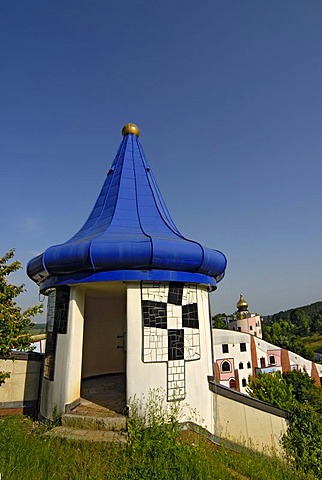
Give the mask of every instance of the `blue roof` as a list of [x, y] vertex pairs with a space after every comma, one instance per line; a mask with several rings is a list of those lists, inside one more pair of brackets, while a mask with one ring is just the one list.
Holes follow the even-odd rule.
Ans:
[[226, 258], [221, 252], [203, 247], [200, 243], [185, 238], [178, 230], [171, 218], [160, 192], [141, 145], [136, 134], [127, 133], [124, 137], [92, 211], [82, 228], [65, 243], [49, 247], [44, 253], [34, 258], [28, 263], [27, 270], [28, 275], [43, 288], [64, 283], [76, 283], [92, 281], [124, 280], [139, 279], [186, 281], [213, 285], [223, 277], [226, 266]]

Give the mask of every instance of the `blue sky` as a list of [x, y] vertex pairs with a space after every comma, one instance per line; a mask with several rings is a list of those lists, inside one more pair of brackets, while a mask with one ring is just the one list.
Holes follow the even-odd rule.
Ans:
[[[0, 91], [1, 217], [1, 252], [13, 247], [24, 266], [29, 259], [53, 244], [65, 241], [84, 223], [94, 203], [121, 140], [120, 132], [124, 123], [133, 122], [141, 127], [141, 141], [169, 210], [178, 228], [184, 235], [225, 253], [228, 259], [227, 274], [212, 297], [212, 312], [233, 312], [240, 293], [244, 294], [252, 311], [266, 314], [321, 300], [322, 174], [322, 2], [298, 0], [226, 1], [206, 0], [202, 2], [167, 0], [161, 2], [84, 0], [28, 1], [17, 0], [0, 2], [1, 87]], [[22, 270], [13, 280], [26, 283], [27, 293], [20, 297], [21, 306], [25, 307], [38, 301], [38, 289]]]

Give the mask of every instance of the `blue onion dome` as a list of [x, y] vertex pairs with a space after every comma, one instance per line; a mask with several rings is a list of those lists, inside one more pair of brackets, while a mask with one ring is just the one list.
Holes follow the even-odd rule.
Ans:
[[227, 261], [223, 253], [203, 246], [198, 242], [185, 238], [179, 231], [171, 218], [138, 138], [140, 133], [139, 128], [133, 124], [126, 124], [122, 129], [123, 139], [93, 209], [86, 222], [77, 233], [64, 243], [47, 248], [42, 254], [30, 260], [27, 266], [28, 276], [39, 284], [42, 291], [53, 286], [97, 281], [128, 280], [177, 281], [207, 284], [213, 286], [224, 276]]

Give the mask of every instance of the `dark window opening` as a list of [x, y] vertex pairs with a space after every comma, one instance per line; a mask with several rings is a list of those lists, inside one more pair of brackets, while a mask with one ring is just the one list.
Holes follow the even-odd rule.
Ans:
[[230, 362], [226, 361], [224, 361], [221, 366], [222, 373], [223, 372], [229, 372], [231, 371], [231, 367]]
[[242, 386], [245, 387], [246, 387], [247, 383], [246, 379], [244, 377], [242, 380]]
[[270, 355], [269, 357], [269, 361], [270, 365], [275, 365], [276, 361], [275, 363], [275, 357], [274, 355]]
[[243, 363], [244, 362], [240, 362], [239, 365], [239, 369], [243, 369], [244, 368]]
[[236, 389], [236, 380], [234, 379], [230, 379], [229, 383], [229, 387], [232, 389]]
[[251, 363], [249, 360], [247, 363], [247, 368], [251, 368]]
[[46, 329], [47, 335], [44, 364], [44, 378], [53, 381], [54, 379], [57, 338], [58, 334], [66, 334], [68, 325], [69, 293], [70, 292], [69, 287], [62, 286], [64, 287], [58, 287], [50, 293], [48, 297], [47, 314], [47, 325]]
[[222, 352], [225, 353], [229, 353], [229, 349], [228, 344], [223, 344], [222, 347]]
[[246, 343], [240, 343], [240, 350], [241, 352], [245, 352], [246, 350]]

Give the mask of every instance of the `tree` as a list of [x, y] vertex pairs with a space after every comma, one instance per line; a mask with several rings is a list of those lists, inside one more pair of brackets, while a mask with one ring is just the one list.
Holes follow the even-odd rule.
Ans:
[[226, 319], [226, 314], [224, 313], [218, 313], [212, 317], [212, 326], [213, 328], [222, 329], [228, 329], [228, 327]]
[[290, 409], [288, 421], [289, 423], [287, 433], [281, 439], [282, 444], [285, 449], [288, 459], [291, 464], [295, 465], [297, 469], [301, 469], [306, 473], [313, 473], [314, 478], [322, 478], [322, 461], [321, 450], [322, 426], [321, 417], [311, 405], [307, 403], [303, 404], [295, 401]]
[[297, 309], [293, 311], [292, 311], [290, 315], [290, 319], [291, 323], [295, 325], [296, 329], [296, 334], [299, 336], [306, 336], [310, 334], [311, 328], [311, 324], [309, 316], [301, 309]]
[[282, 409], [288, 409], [292, 403], [293, 399], [292, 391], [293, 389], [292, 385], [286, 383], [279, 371], [269, 374], [260, 372], [254, 377], [250, 376], [247, 391], [248, 394], [258, 399]]
[[[263, 336], [265, 340], [278, 346], [294, 352], [307, 359], [312, 360], [314, 359], [314, 354], [313, 350], [305, 345], [301, 339], [293, 332], [296, 332], [298, 327], [291, 323], [286, 320], [281, 319], [277, 322], [273, 322], [270, 326], [263, 325]], [[299, 318], [303, 318], [300, 313]]]
[[321, 451], [322, 429], [322, 391], [321, 387], [317, 387], [314, 382], [307, 374], [296, 371], [291, 371], [283, 374], [276, 372], [272, 374], [260, 373], [255, 378], [251, 377], [249, 382], [248, 393], [252, 396], [283, 409], [288, 410], [288, 426], [287, 433], [283, 435], [281, 441], [290, 462], [306, 473], [312, 473], [318, 478], [322, 478], [322, 460]]
[[[31, 320], [34, 316], [42, 312], [42, 305], [38, 305], [33, 307], [28, 308], [24, 311], [15, 303], [15, 298], [25, 290], [23, 285], [18, 286], [8, 283], [7, 276], [21, 268], [21, 263], [17, 260], [10, 262], [14, 255], [14, 250], [12, 249], [0, 258], [0, 357], [4, 359], [9, 358], [12, 350], [25, 351], [30, 349], [31, 338], [29, 331], [34, 324]], [[0, 372], [0, 385], [10, 376], [8, 372]]]

